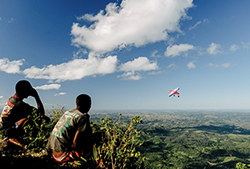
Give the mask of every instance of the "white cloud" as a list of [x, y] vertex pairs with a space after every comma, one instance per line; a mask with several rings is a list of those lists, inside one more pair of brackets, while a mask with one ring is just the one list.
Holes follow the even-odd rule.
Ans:
[[109, 56], [105, 58], [103, 58], [97, 57], [92, 54], [89, 54], [89, 58], [87, 59], [76, 59], [57, 65], [49, 65], [42, 68], [38, 68], [34, 66], [30, 68], [24, 70], [23, 72], [26, 76], [26, 78], [37, 79], [41, 79], [56, 80], [56, 82], [59, 82], [69, 80], [76, 80], [81, 79], [87, 76], [103, 75], [108, 74], [115, 72], [116, 68], [117, 60], [117, 56]]
[[222, 66], [220, 67], [227, 68], [231, 66], [231, 64], [229, 63], [225, 63], [220, 65]]
[[1, 96], [0, 95], [0, 99], [3, 99], [5, 97]]
[[248, 49], [250, 49], [250, 42], [242, 42], [243, 48]]
[[55, 96], [59, 96], [66, 95], [66, 93], [65, 92], [61, 92], [54, 95]]
[[194, 48], [194, 46], [189, 44], [180, 44], [178, 45], [168, 46], [164, 54], [165, 54], [166, 57], [173, 57], [178, 56], [182, 53], [189, 51], [189, 50], [193, 50]]
[[193, 30], [194, 29], [199, 25], [203, 22], [202, 21], [198, 21], [194, 26], [189, 27], [189, 30]]
[[211, 55], [215, 55], [222, 52], [219, 50], [221, 49], [221, 45], [219, 44], [217, 44], [215, 43], [213, 41], [207, 49], [207, 52]]
[[176, 68], [176, 66], [173, 62], [172, 64], [170, 64], [166, 67], [169, 68]]
[[124, 79], [122, 80], [140, 80], [142, 77], [141, 76], [137, 74], [136, 76], [136, 73], [133, 71], [129, 71], [131, 72], [126, 72], [123, 74], [117, 77]]
[[2, 58], [4, 59], [0, 59], [0, 70], [5, 72], [8, 73], [13, 73], [13, 74], [17, 73], [21, 73], [20, 68], [20, 66], [22, 66], [24, 61], [26, 60], [23, 59], [19, 60], [9, 61], [9, 59], [7, 58]]
[[236, 50], [240, 49], [238, 45], [234, 44], [232, 45], [231, 45], [229, 49], [231, 50], [229, 51], [238, 51]]
[[208, 66], [213, 67], [219, 67], [221, 65], [210, 63], [209, 62]]
[[77, 50], [79, 51], [73, 52], [73, 59], [79, 59], [83, 57], [83, 56], [88, 54], [87, 50], [79, 48], [81, 49]]
[[168, 33], [176, 31], [180, 31], [179, 20], [187, 18], [187, 9], [193, 7], [192, 0], [143, 0], [123, 0], [119, 6], [117, 3], [109, 3], [106, 7], [105, 11], [101, 10], [97, 15], [93, 15], [87, 14], [78, 18], [93, 22], [93, 24], [88, 27], [82, 26], [78, 23], [73, 23], [71, 33], [72, 37], [72, 43], [77, 46], [83, 46], [93, 51], [104, 53], [114, 50], [115, 48], [119, 48], [119, 43], [125, 43], [130, 46], [134, 46], [139, 47], [151, 43], [168, 39]]
[[194, 62], [189, 62], [187, 65], [187, 66], [189, 69], [196, 68], [196, 64], [195, 66]]
[[208, 66], [212, 67], [216, 67], [216, 68], [220, 66], [217, 64], [209, 63]]
[[209, 23], [210, 21], [207, 19], [203, 19], [202, 21], [198, 21], [194, 26], [190, 26], [189, 29], [189, 30], [193, 30], [194, 29], [201, 24]]
[[167, 71], [163, 71], [159, 70], [161, 71], [154, 71], [147, 74], [152, 75], [157, 75], [165, 73], [167, 73]]
[[120, 65], [120, 70], [123, 71], [127, 71], [125, 72], [132, 71], [145, 71], [154, 70], [158, 69], [157, 62], [150, 62], [148, 58], [146, 57], [140, 57], [133, 60], [134, 61], [129, 61], [125, 63]]
[[151, 54], [151, 57], [162, 57], [158, 54], [158, 50], [154, 50]]
[[34, 87], [36, 89], [45, 90], [58, 89], [62, 86], [59, 84], [48, 84], [50, 85], [45, 85]]
[[134, 71], [147, 71], [154, 70], [158, 69], [157, 62], [152, 62], [146, 57], [140, 57], [133, 60], [134, 61], [129, 61], [125, 63], [120, 65], [120, 71], [124, 71], [126, 72], [122, 75], [117, 77], [124, 79], [122, 80], [141, 80], [139, 79], [143, 78]]
[[223, 68], [227, 68], [231, 66], [231, 64], [230, 63], [218, 64], [209, 63], [208, 66], [218, 68], [222, 67]]
[[[148, 44], [168, 39], [168, 33], [181, 31], [179, 22], [188, 18], [187, 14], [187, 10], [193, 6], [193, 0], [122, 0], [121, 4], [115, 3], [109, 3], [104, 10], [102, 10], [96, 15], [87, 14], [81, 17], [78, 17], [79, 23], [73, 23], [71, 31], [72, 39], [72, 44], [73, 44], [79, 47], [85, 47], [85, 49], [81, 49], [73, 54], [73, 60], [56, 65], [46, 65], [42, 67], [32, 66], [20, 72], [20, 66], [23, 65], [24, 60], [11, 61], [0, 59], [0, 70], [10, 73], [23, 73], [26, 78], [35, 79], [46, 79], [52, 82], [60, 82], [70, 80], [77, 80], [89, 76], [103, 75], [113, 73], [116, 71], [124, 71], [123, 77], [132, 80], [138, 80], [142, 77], [138, 73], [138, 71], [148, 71], [158, 69], [157, 62], [150, 61], [145, 57], [140, 57], [132, 61], [122, 64], [117, 68], [118, 61], [117, 56], [104, 56], [104, 53], [121, 48], [120, 44], [124, 43], [128, 48], [133, 46], [138, 47]], [[87, 20], [92, 22], [90, 26], [80, 25], [80, 21], [81, 19]], [[87, 51], [91, 51], [87, 59], [82, 59], [87, 53]], [[153, 51], [152, 56], [157, 57], [158, 51]], [[44, 88], [48, 88], [48, 86], [43, 86]], [[97, 53], [101, 55], [93, 54]]]

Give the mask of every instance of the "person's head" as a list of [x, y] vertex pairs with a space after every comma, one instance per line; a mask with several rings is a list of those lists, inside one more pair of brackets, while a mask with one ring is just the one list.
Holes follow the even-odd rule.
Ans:
[[26, 80], [21, 80], [18, 82], [17, 83], [15, 87], [16, 92], [18, 96], [19, 97], [23, 98], [27, 98], [30, 94], [33, 89], [30, 83]]
[[90, 109], [91, 105], [91, 97], [85, 94], [80, 94], [76, 99], [76, 105], [78, 110], [83, 113], [87, 113]]

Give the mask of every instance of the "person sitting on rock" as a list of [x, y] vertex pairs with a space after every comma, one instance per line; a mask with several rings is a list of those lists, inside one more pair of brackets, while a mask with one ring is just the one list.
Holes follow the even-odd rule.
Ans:
[[[23, 147], [22, 139], [19, 138], [24, 134], [24, 130], [23, 127], [28, 124], [29, 124], [33, 123], [26, 116], [31, 115], [35, 108], [38, 111], [35, 111], [41, 115], [41, 117], [46, 117], [46, 121], [50, 119], [45, 115], [44, 107], [40, 98], [37, 92], [31, 85], [28, 81], [24, 80], [19, 80], [21, 81], [18, 81], [15, 87], [16, 93], [8, 99], [5, 105], [1, 114], [0, 121], [0, 129], [3, 135], [11, 142], [15, 144]], [[30, 97], [28, 96], [34, 97], [37, 104], [37, 108], [31, 106], [23, 101], [23, 99]]]
[[78, 160], [82, 157], [86, 158], [92, 156], [93, 144], [93, 139], [92, 130], [89, 119], [90, 117], [88, 113], [91, 107], [91, 97], [85, 94], [80, 94], [76, 99], [76, 108], [65, 112], [56, 124], [50, 136], [46, 147], [52, 150], [52, 155], [55, 161], [62, 163], [70, 161], [74, 161]]

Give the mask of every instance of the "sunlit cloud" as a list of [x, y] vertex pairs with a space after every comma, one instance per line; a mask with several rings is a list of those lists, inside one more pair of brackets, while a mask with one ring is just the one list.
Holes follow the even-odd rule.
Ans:
[[207, 52], [211, 55], [215, 55], [222, 52], [221, 50], [221, 46], [222, 45], [218, 44], [215, 43], [213, 41], [207, 49]]
[[191, 69], [196, 68], [196, 66], [193, 61], [191, 63], [190, 61], [187, 65], [188, 68]]
[[187, 19], [187, 9], [193, 7], [192, 0], [170, 0], [166, 1], [162, 0], [123, 0], [119, 6], [117, 3], [110, 3], [106, 6], [105, 10], [101, 10], [97, 15], [87, 14], [77, 18], [80, 20], [85, 20], [93, 22], [89, 27], [82, 26], [78, 23], [73, 23], [71, 31], [72, 39], [72, 43], [77, 47], [83, 46], [95, 52], [105, 53], [119, 48], [119, 44], [124, 43], [130, 46], [139, 47], [151, 43], [153, 43], [167, 39], [170, 32], [180, 32], [180, 27], [179, 22], [182, 20]]
[[190, 50], [193, 50], [194, 48], [194, 46], [189, 44], [180, 44], [178, 45], [168, 46], [164, 54], [166, 57], [175, 57], [181, 55], [181, 54], [186, 52]]
[[209, 63], [208, 66], [216, 68], [227, 68], [231, 66], [231, 64], [230, 63], [218, 64]]
[[150, 75], [157, 75], [165, 73], [167, 73], [167, 71], [163, 71], [159, 70], [160, 71], [154, 71], [147, 73]]
[[22, 66], [24, 61], [26, 60], [23, 59], [19, 60], [9, 61], [9, 59], [7, 58], [2, 58], [4, 59], [0, 59], [0, 71], [4, 71], [4, 72], [13, 74], [17, 73], [21, 73], [20, 68], [20, 66]]
[[239, 50], [240, 48], [238, 45], [234, 44], [232, 45], [231, 45], [229, 49], [231, 50], [229, 51], [234, 51], [232, 52]]
[[55, 96], [59, 96], [66, 95], [66, 93], [65, 92], [61, 92], [54, 95]]
[[141, 76], [140, 76], [134, 72], [139, 71], [147, 71], [159, 69], [158, 68], [157, 62], [153, 62], [151, 61], [146, 57], [140, 57], [133, 60], [134, 61], [129, 61], [120, 65], [120, 69], [118, 70], [126, 72], [122, 76], [118, 76], [121, 78], [127, 80], [137, 80], [141, 79]]
[[202, 21], [198, 21], [195, 25], [189, 27], [189, 30], [192, 30], [199, 26], [199, 25], [208, 23], [211, 22], [207, 19], [203, 19]]
[[88, 53], [86, 49], [81, 49], [81, 48], [75, 52], [73, 52], [73, 59], [80, 59], [87, 55]]
[[[170, 0], [166, 1], [158, 0], [122, 0], [121, 3], [109, 3], [104, 10], [101, 10], [97, 15], [86, 14], [77, 18], [79, 23], [72, 23], [71, 33], [72, 37], [72, 43], [80, 49], [74, 53], [72, 60], [58, 64], [52, 64], [39, 67], [36, 65], [28, 67], [21, 71], [20, 68], [24, 63], [24, 59], [11, 61], [6, 58], [0, 60], [0, 70], [9, 73], [21, 73], [25, 75], [25, 78], [34, 79], [45, 79], [52, 83], [57, 83], [70, 80], [79, 80], [85, 77], [110, 74], [116, 72], [123, 72], [123, 79], [138, 80], [142, 78], [139, 74], [140, 71], [150, 71], [158, 69], [157, 61], [151, 61], [146, 57], [140, 57], [126, 63], [122, 63], [117, 66], [119, 62], [118, 57], [107, 53], [121, 48], [120, 44], [126, 44], [127, 47], [140, 47], [149, 44], [169, 39], [169, 33], [176, 32], [181, 32], [180, 27], [180, 22], [189, 18], [187, 15], [187, 10], [193, 7], [193, 0]], [[188, 44], [179, 44], [177, 51], [172, 50], [171, 56], [176, 56], [193, 49], [194, 47]], [[57, 89], [56, 86], [49, 85], [37, 86], [37, 89], [44, 90]], [[89, 26], [79, 24], [83, 20], [91, 21]], [[157, 50], [152, 52], [151, 57], [160, 57]], [[10, 22], [15, 21], [11, 17]]]
[[122, 71], [145, 71], [154, 70], [158, 69], [157, 62], [153, 62], [151, 61], [146, 57], [138, 57], [140, 58], [136, 58], [132, 61], [129, 61], [125, 63], [121, 64], [120, 69]]
[[166, 67], [169, 68], [176, 68], [176, 64], [174, 63], [170, 64]]
[[162, 56], [157, 53], [159, 53], [158, 50], [154, 50], [151, 54], [151, 57], [160, 57]]
[[133, 71], [129, 71], [131, 72], [126, 72], [123, 74], [117, 77], [120, 78], [123, 80], [140, 80], [142, 77], [138, 74], [137, 74]]
[[46, 90], [57, 89], [57, 90], [62, 86], [59, 84], [48, 84], [50, 85], [45, 85], [34, 87], [35, 89]]
[[87, 59], [75, 59], [68, 62], [62, 63], [58, 65], [49, 65], [42, 68], [38, 68], [34, 66], [30, 68], [24, 70], [23, 72], [26, 76], [24, 77], [28, 78], [35, 79], [40, 79], [55, 80], [56, 82], [60, 82], [70, 80], [78, 80], [88, 76], [103, 75], [107, 74], [114, 73], [116, 69], [117, 60], [117, 56], [109, 56], [105, 58], [96, 57], [95, 55], [89, 54], [89, 58]]
[[250, 42], [242, 42], [242, 45], [244, 49], [250, 49]]
[[231, 66], [231, 64], [229, 63], [225, 63], [220, 65], [222, 66], [220, 67], [227, 68]]

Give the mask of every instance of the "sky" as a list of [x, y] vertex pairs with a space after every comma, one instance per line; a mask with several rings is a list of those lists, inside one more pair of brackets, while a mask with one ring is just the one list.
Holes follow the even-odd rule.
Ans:
[[[16, 0], [0, 0], [0, 109], [6, 103], [7, 99], [15, 93], [15, 84], [20, 80], [28, 80], [37, 91], [46, 109], [64, 106], [68, 109], [75, 108], [75, 99], [79, 94], [86, 93], [92, 97], [92, 110], [106, 110], [110, 109], [121, 110], [141, 109], [145, 110], [192, 109], [250, 109], [250, 75], [250, 19], [249, 0], [211, 0], [207, 1], [195, 0], [82, 0], [44, 0], [40, 1], [26, 0], [22, 1]], [[180, 87], [180, 97], [168, 97], [168, 91]], [[35, 106], [34, 98], [30, 97], [25, 101]]]

